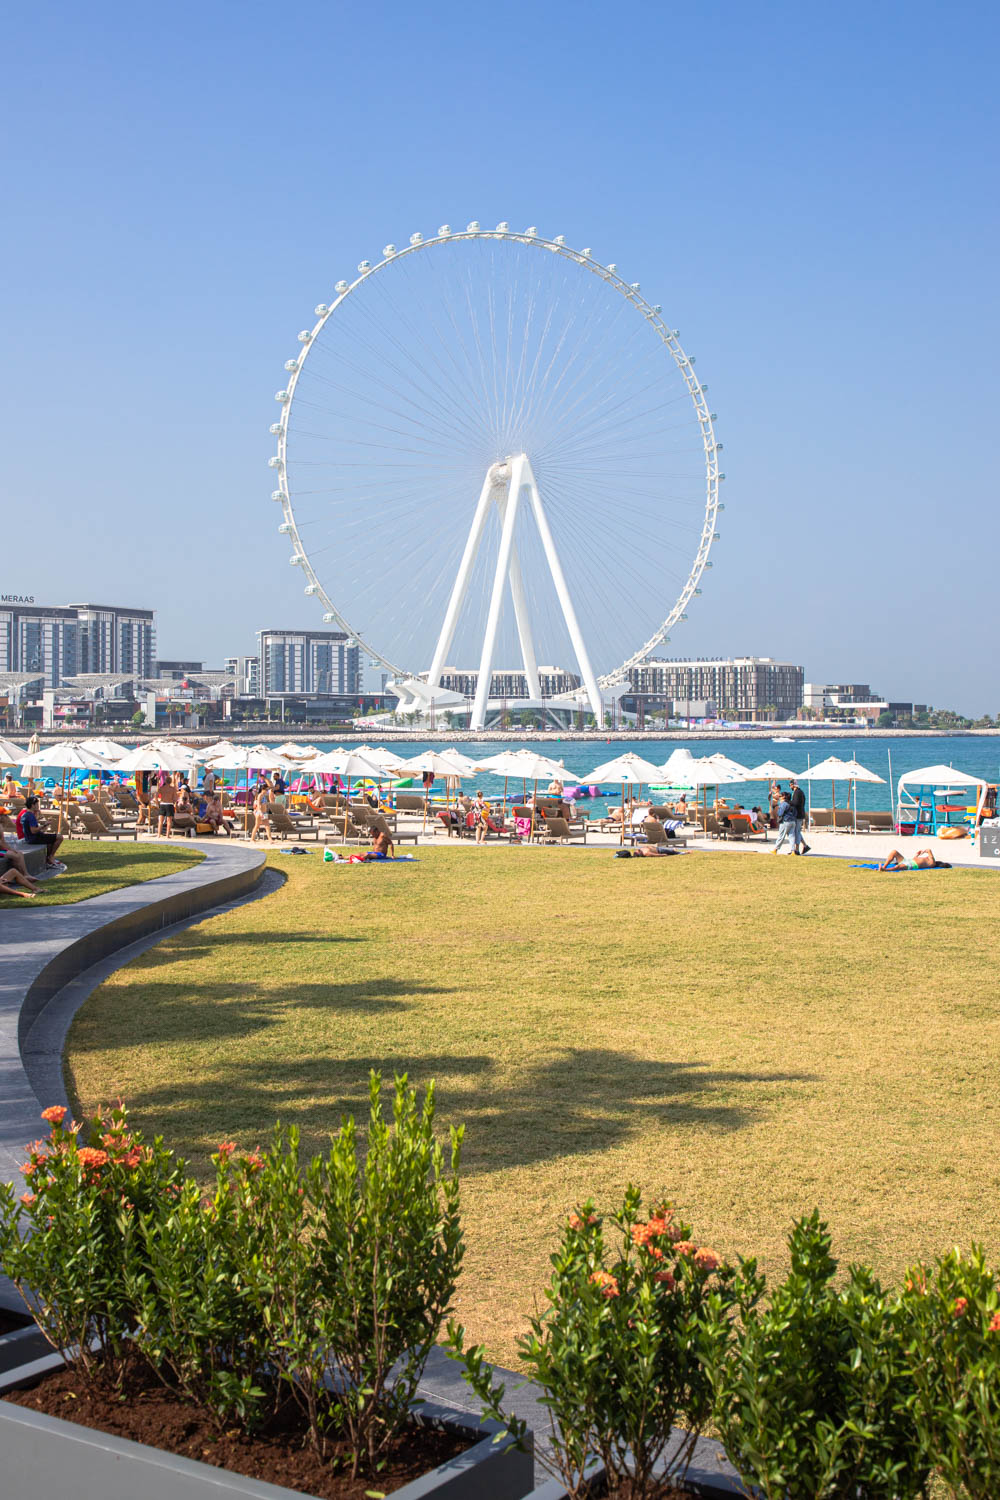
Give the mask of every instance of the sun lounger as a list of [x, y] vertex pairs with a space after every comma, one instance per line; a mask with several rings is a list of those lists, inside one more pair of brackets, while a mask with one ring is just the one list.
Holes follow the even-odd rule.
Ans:
[[319, 841], [320, 832], [319, 827], [312, 823], [305, 826], [297, 820], [292, 818], [283, 808], [273, 808], [270, 817], [272, 832], [282, 839], [304, 839], [311, 838], [315, 841]]
[[93, 839], [108, 838], [137, 838], [136, 828], [108, 827], [90, 806], [69, 804], [66, 810], [66, 821], [71, 832], [81, 832]]
[[572, 823], [563, 817], [551, 816], [544, 823], [543, 836], [547, 841], [558, 842], [579, 842], [586, 843], [587, 835], [587, 826], [586, 822]]

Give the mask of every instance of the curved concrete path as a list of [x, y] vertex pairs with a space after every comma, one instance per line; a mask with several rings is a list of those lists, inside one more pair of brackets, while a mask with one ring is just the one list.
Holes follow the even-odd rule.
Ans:
[[[27, 904], [0, 913], [0, 1181], [19, 1182], [25, 1144], [44, 1131], [38, 1112], [50, 1102], [66, 1102], [61, 1071], [62, 1043], [73, 1013], [94, 985], [129, 956], [123, 952], [134, 945], [158, 941], [168, 930], [254, 893], [265, 872], [265, 856], [259, 849], [235, 844], [203, 846], [205, 860], [185, 870], [65, 906], [37, 907]], [[85, 974], [111, 958], [110, 969], [95, 972], [88, 987]], [[68, 1004], [68, 987], [83, 986]]]

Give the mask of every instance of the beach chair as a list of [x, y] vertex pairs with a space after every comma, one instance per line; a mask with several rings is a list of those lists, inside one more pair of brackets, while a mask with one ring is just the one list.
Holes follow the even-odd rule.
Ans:
[[832, 824], [832, 813], [830, 809], [813, 807], [811, 811], [809, 824], [810, 828], [830, 828]]
[[137, 838], [136, 828], [125, 828], [106, 825], [90, 805], [68, 804], [66, 811], [66, 821], [71, 832], [82, 832], [92, 839], [109, 838]]
[[297, 819], [293, 819], [284, 808], [272, 808], [270, 818], [272, 832], [282, 840], [311, 838], [315, 841], [319, 842], [320, 830], [316, 824], [311, 822], [306, 826]]
[[551, 816], [546, 819], [544, 827], [544, 836], [546, 841], [567, 843], [574, 842], [581, 842], [585, 844], [587, 840], [587, 822], [573, 823], [563, 817]]
[[369, 808], [368, 829], [372, 835], [379, 832], [386, 833], [396, 843], [411, 841], [416, 845], [419, 836], [417, 831], [398, 832], [390, 825], [386, 815]]
[[398, 812], [407, 812], [420, 814], [424, 813], [425, 801], [423, 796], [410, 793], [397, 792], [395, 798], [395, 807]]
[[371, 842], [371, 831], [367, 829], [361, 829], [347, 817], [346, 830], [344, 820], [342, 816], [330, 830], [319, 830], [321, 841], [325, 844], [367, 844]]

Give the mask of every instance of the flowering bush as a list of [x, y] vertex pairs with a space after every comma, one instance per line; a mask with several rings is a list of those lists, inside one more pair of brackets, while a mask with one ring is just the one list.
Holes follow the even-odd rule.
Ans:
[[[77, 1122], [64, 1123], [67, 1111], [59, 1105], [44, 1110], [42, 1117], [50, 1126], [49, 1138], [32, 1143], [23, 1171], [30, 1187], [19, 1200], [11, 1186], [0, 1183], [0, 1262], [20, 1291], [46, 1337], [68, 1359], [76, 1356], [89, 1374], [98, 1370], [115, 1381], [120, 1377], [124, 1343], [134, 1318], [127, 1288], [126, 1257], [136, 1221], [179, 1193], [183, 1167], [157, 1138], [151, 1146], [129, 1124], [122, 1105], [107, 1114], [99, 1114], [89, 1122], [86, 1145], [79, 1145]], [[22, 1219], [28, 1232], [22, 1236]]]
[[929, 1468], [907, 1403], [913, 1392], [905, 1352], [906, 1319], [898, 1299], [885, 1294], [867, 1268], [852, 1267], [847, 1284], [840, 1291], [832, 1285], [836, 1266], [827, 1229], [816, 1212], [796, 1223], [790, 1236], [791, 1272], [762, 1307], [765, 1284], [753, 1261], [742, 1261], [735, 1285], [739, 1321], [734, 1324], [726, 1301], [713, 1297], [706, 1329], [705, 1358], [715, 1389], [715, 1422], [728, 1456], [745, 1481], [757, 1486], [766, 1500], [906, 1500], [925, 1494]]
[[939, 1259], [932, 1271], [920, 1265], [907, 1274], [903, 1301], [908, 1320], [909, 1358], [914, 1386], [911, 1409], [928, 1457], [955, 1493], [962, 1493], [974, 1500], [994, 1500], [1000, 1492], [1000, 1294], [995, 1273], [986, 1265], [983, 1249], [975, 1245], [967, 1256], [955, 1249]]
[[[635, 1497], [652, 1493], [658, 1484], [653, 1474], [666, 1464], [682, 1479], [711, 1408], [711, 1387], [700, 1358], [704, 1309], [710, 1294], [720, 1309], [728, 1304], [732, 1274], [712, 1249], [698, 1246], [669, 1204], [657, 1205], [643, 1218], [640, 1191], [630, 1186], [620, 1210], [604, 1217], [588, 1201], [569, 1216], [560, 1246], [551, 1259], [553, 1273], [546, 1295], [549, 1307], [530, 1321], [530, 1331], [520, 1342], [520, 1356], [530, 1377], [541, 1385], [553, 1424], [553, 1467], [573, 1495], [583, 1492], [588, 1468], [597, 1460], [606, 1468], [610, 1491], [628, 1482]], [[481, 1349], [464, 1350], [464, 1331], [452, 1323], [449, 1330], [453, 1355], [465, 1359], [466, 1377], [491, 1414], [520, 1436], [523, 1426], [502, 1412], [503, 1386], [491, 1386]], [[672, 1447], [672, 1427], [683, 1420], [687, 1433]]]

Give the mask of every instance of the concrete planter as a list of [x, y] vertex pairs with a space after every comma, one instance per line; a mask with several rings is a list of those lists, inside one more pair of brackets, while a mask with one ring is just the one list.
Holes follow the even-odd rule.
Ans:
[[[0, 1399], [0, 1450], [2, 1454], [3, 1492], [22, 1500], [48, 1500], [64, 1494], [78, 1500], [206, 1500], [303, 1500], [302, 1493], [249, 1478], [23, 1408]], [[500, 1426], [491, 1422], [478, 1423], [469, 1414], [435, 1403], [426, 1403], [419, 1409], [422, 1416], [468, 1431], [479, 1439], [470, 1449], [394, 1492], [391, 1500], [521, 1500], [533, 1487], [532, 1452], [518, 1452], [509, 1439], [492, 1442]], [[0, 1375], [0, 1393], [32, 1384], [62, 1363], [58, 1355], [50, 1354]]]
[[[685, 1492], [702, 1500], [732, 1500], [736, 1497], [743, 1497], [747, 1494], [725, 1457], [721, 1445], [710, 1440], [700, 1439], [692, 1462], [685, 1478]], [[560, 1480], [551, 1478], [533, 1491], [530, 1500], [569, 1500], [568, 1492]], [[604, 1475], [603, 1466], [595, 1465], [588, 1476], [599, 1492]]]

